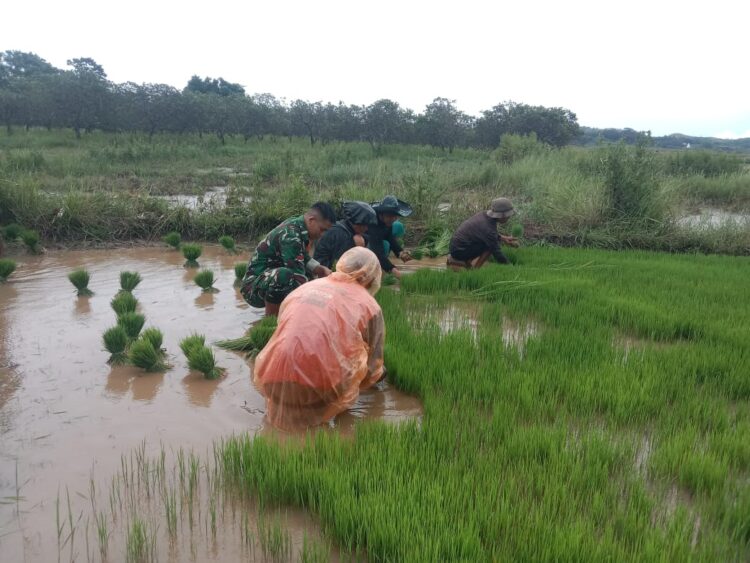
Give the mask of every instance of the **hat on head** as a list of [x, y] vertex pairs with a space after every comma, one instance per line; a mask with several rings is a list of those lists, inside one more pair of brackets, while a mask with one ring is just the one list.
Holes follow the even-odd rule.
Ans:
[[372, 206], [364, 202], [358, 201], [348, 201], [343, 204], [343, 210], [345, 218], [353, 224], [368, 225], [377, 225], [377, 218], [376, 213]]
[[515, 214], [514, 208], [510, 200], [506, 198], [501, 197], [493, 200], [491, 204], [491, 208], [486, 212], [489, 217], [499, 219], [508, 218]]
[[407, 217], [411, 215], [413, 211], [410, 205], [398, 199], [392, 195], [388, 195], [382, 199], [384, 200], [372, 204], [372, 206], [377, 213], [389, 213], [401, 216], [402, 217]]

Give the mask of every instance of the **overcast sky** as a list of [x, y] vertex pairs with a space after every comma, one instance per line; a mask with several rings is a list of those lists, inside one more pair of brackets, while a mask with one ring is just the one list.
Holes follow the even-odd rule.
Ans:
[[725, 137], [750, 137], [750, 52], [749, 44], [750, 1], [742, 0], [512, 1], [322, 0], [167, 1], [4, 0], [1, 10], [3, 22], [0, 48], [35, 52], [56, 66], [64, 68], [67, 58], [93, 57], [115, 82], [162, 82], [182, 88], [193, 73], [241, 83], [249, 93], [268, 92], [284, 98], [367, 104], [385, 96], [419, 112], [436, 96], [455, 99], [460, 108], [473, 115], [505, 100], [572, 109], [582, 125], [598, 127], [630, 127], [660, 135], [676, 132]]

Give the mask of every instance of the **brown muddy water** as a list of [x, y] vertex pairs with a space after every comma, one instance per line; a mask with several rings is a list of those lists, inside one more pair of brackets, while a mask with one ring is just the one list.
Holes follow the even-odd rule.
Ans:
[[[144, 538], [153, 537], [153, 548], [161, 560], [230, 561], [264, 558], [263, 537], [294, 559], [306, 541], [319, 538], [315, 523], [302, 513], [290, 511], [261, 512], [221, 502], [219, 511], [213, 494], [195, 502], [194, 524], [187, 526], [188, 509], [178, 510], [179, 541], [170, 538], [162, 495], [146, 494], [148, 501], [162, 505], [138, 504], [149, 487], [125, 477], [122, 455], [139, 461], [164, 455], [163, 469], [143, 472], [143, 483], [162, 474], [159, 489], [166, 492], [185, 482], [179, 478], [179, 450], [197, 452], [200, 478], [216, 483], [213, 442], [231, 434], [272, 432], [264, 421], [264, 401], [251, 384], [251, 369], [243, 355], [214, 348], [218, 366], [226, 368], [225, 376], [212, 382], [189, 370], [177, 343], [192, 331], [205, 334], [208, 342], [239, 337], [263, 312], [249, 307], [234, 287], [234, 263], [247, 260], [247, 254], [230, 256], [218, 247], [204, 246], [199, 265], [215, 270], [217, 293], [204, 293], [192, 282], [197, 269], [186, 269], [180, 252], [157, 248], [50, 252], [41, 256], [22, 257], [10, 282], [0, 286], [0, 561], [9, 561], [101, 560], [96, 530], [97, 512], [106, 513], [110, 562], [125, 560], [126, 532], [143, 519]], [[109, 303], [119, 288], [119, 271], [139, 271], [143, 280], [134, 292], [147, 325], [161, 328], [171, 368], [164, 373], [149, 374], [129, 366], [109, 367], [100, 335], [117, 321]], [[422, 417], [420, 401], [386, 385], [363, 393], [353, 409], [334, 420], [329, 431], [350, 433], [357, 421], [371, 418], [395, 421]], [[78, 298], [66, 275], [80, 266], [90, 271], [92, 298]], [[92, 508], [92, 481], [96, 490], [96, 508]]]

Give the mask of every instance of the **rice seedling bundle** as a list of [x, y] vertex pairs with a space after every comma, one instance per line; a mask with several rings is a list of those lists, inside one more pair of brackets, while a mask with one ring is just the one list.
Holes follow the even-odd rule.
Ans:
[[201, 347], [205, 345], [205, 336], [198, 334], [194, 333], [184, 338], [180, 341], [180, 347], [184, 355], [187, 357], [190, 355], [190, 351], [194, 348]]
[[190, 347], [187, 357], [188, 365], [191, 370], [198, 371], [204, 374], [205, 379], [215, 379], [219, 377], [223, 370], [216, 366], [215, 357], [212, 350], [207, 345]]
[[133, 312], [124, 312], [118, 316], [117, 322], [119, 326], [122, 326], [130, 339], [136, 339], [138, 336], [145, 323], [145, 316], [141, 314]]
[[196, 274], [194, 280], [197, 285], [205, 292], [211, 291], [215, 291], [215, 288], [213, 287], [214, 279], [214, 271], [205, 269], [207, 270], [202, 270]]
[[16, 241], [21, 235], [23, 231], [23, 227], [15, 223], [11, 223], [4, 228], [3, 232], [5, 239], [11, 242]]
[[396, 284], [398, 280], [397, 280], [396, 276], [390, 273], [388, 273], [383, 276], [382, 283], [383, 286], [390, 286]]
[[120, 283], [122, 291], [131, 292], [136, 288], [141, 281], [141, 277], [139, 273], [135, 272], [124, 271], [120, 273]]
[[201, 256], [202, 252], [202, 248], [200, 245], [192, 243], [187, 243], [182, 245], [182, 249], [183, 255], [186, 259], [186, 266], [195, 267], [197, 266], [197, 259]]
[[163, 334], [158, 328], [151, 327], [141, 332], [141, 338], [149, 341], [157, 352], [164, 354], [162, 349], [163, 339]]
[[411, 254], [413, 258], [417, 260], [421, 260], [424, 257], [425, 251], [422, 247], [420, 247], [411, 251]]
[[163, 241], [174, 249], [179, 249], [181, 244], [181, 237], [180, 233], [174, 231], [169, 233], [163, 237]]
[[241, 262], [234, 265], [235, 279], [234, 285], [239, 286], [244, 278], [247, 272], [248, 268], [248, 262]]
[[122, 326], [117, 325], [104, 332], [103, 337], [104, 346], [111, 355], [108, 363], [115, 365], [124, 363], [127, 359], [127, 348], [129, 341], [128, 335]]
[[39, 247], [40, 237], [36, 231], [26, 230], [21, 233], [21, 238], [24, 243], [27, 247], [30, 252], [35, 253], [39, 253]]
[[88, 285], [90, 280], [90, 274], [85, 269], [78, 269], [68, 274], [68, 278], [77, 290], [77, 296], [88, 296], [93, 295], [93, 292], [88, 289]]
[[164, 371], [167, 367], [163, 360], [163, 354], [154, 347], [151, 341], [142, 337], [132, 343], [128, 351], [128, 361], [135, 366], [143, 369], [148, 372]]
[[236, 247], [234, 239], [230, 236], [224, 235], [219, 238], [219, 242], [222, 246], [228, 253], [232, 254], [236, 253]]
[[219, 347], [228, 350], [249, 352], [255, 354], [262, 350], [271, 338], [277, 327], [277, 319], [274, 315], [269, 317], [265, 317], [248, 330], [244, 336], [239, 338], [220, 341], [215, 344]]
[[0, 259], [0, 283], [4, 283], [16, 269], [16, 262], [11, 259]]
[[520, 224], [516, 224], [512, 226], [511, 231], [511, 235], [516, 238], [519, 238], [523, 237], [524, 231], [523, 225]]
[[112, 309], [114, 310], [118, 317], [126, 313], [131, 313], [136, 311], [138, 300], [130, 293], [125, 291], [121, 291], [110, 302]]

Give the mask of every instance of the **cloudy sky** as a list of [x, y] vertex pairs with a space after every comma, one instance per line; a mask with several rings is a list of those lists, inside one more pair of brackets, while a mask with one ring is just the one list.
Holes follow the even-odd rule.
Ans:
[[474, 115], [504, 100], [567, 108], [577, 113], [580, 124], [597, 127], [630, 127], [660, 135], [674, 132], [725, 137], [750, 137], [750, 53], [747, 30], [750, 19], [750, 2], [743, 0], [599, 0], [433, 1], [411, 0], [248, 0], [178, 1], [150, 0], [30, 0], [2, 3], [3, 25], [0, 48], [34, 52], [61, 68], [70, 57], [90, 57], [102, 64], [112, 81], [163, 82], [182, 88], [192, 74], [222, 78], [243, 84], [248, 92], [269, 92], [279, 97], [364, 104], [386, 97], [419, 111], [436, 96], [455, 99], [461, 109]]

